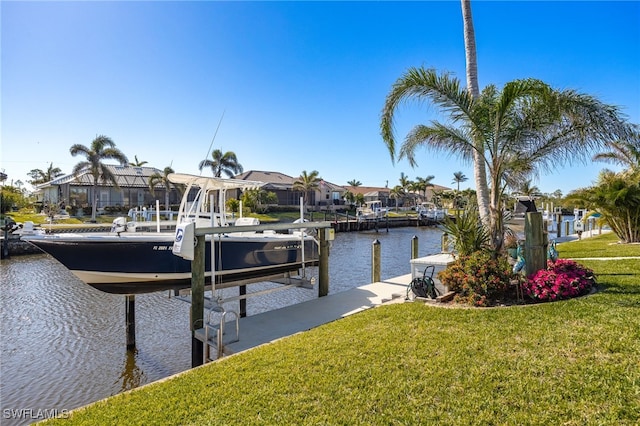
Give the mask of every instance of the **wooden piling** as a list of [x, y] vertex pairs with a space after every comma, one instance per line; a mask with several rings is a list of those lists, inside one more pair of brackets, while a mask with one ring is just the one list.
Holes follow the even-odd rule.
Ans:
[[205, 271], [205, 245], [206, 243], [204, 234], [196, 236], [196, 245], [194, 248], [194, 258], [191, 264], [192, 269], [191, 290], [190, 326], [192, 334], [192, 368], [203, 364], [204, 343], [195, 337], [196, 330], [204, 327], [204, 293]]
[[372, 245], [372, 283], [379, 282], [381, 278], [381, 249], [380, 245], [381, 245], [380, 241], [376, 239]]
[[443, 232], [442, 236], [441, 237], [441, 252], [444, 253], [449, 253], [451, 252], [450, 247], [449, 236], [447, 232]]
[[247, 316], [247, 301], [245, 297], [241, 297], [246, 295], [247, 293], [246, 289], [246, 285], [242, 285], [240, 286], [239, 287], [239, 296], [241, 296], [240, 300], [239, 301], [239, 313], [241, 318], [243, 318]]
[[542, 213], [538, 212], [528, 212], [525, 217], [525, 251], [524, 249], [526, 274], [528, 276], [546, 267], [546, 255], [547, 249], [546, 234], [544, 230], [542, 218]]
[[331, 230], [328, 228], [318, 230], [319, 238], [319, 263], [318, 267], [319, 269], [318, 273], [319, 277], [318, 290], [318, 296], [321, 297], [328, 295], [329, 289], [329, 241], [328, 234]]
[[412, 238], [411, 243], [411, 259], [416, 259], [418, 256], [418, 238], [415, 234]]
[[135, 349], [136, 344], [135, 341], [136, 340], [135, 333], [135, 295], [126, 295], [125, 307], [126, 325], [126, 346], [128, 350]]
[[5, 216], [3, 229], [4, 233], [2, 243], [2, 253], [1, 258], [3, 259], [8, 258], [10, 257], [9, 246], [9, 237], [10, 219], [6, 217]]

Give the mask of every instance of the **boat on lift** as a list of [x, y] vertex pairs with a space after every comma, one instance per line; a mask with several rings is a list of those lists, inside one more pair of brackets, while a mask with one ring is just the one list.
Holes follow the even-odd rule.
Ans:
[[444, 220], [447, 214], [447, 210], [442, 208], [437, 207], [434, 203], [430, 202], [423, 202], [417, 207], [418, 220], [423, 221], [440, 222]]
[[373, 220], [384, 218], [388, 215], [388, 210], [382, 206], [382, 201], [377, 200], [365, 202], [365, 204], [356, 210], [356, 217], [358, 221]]
[[[183, 224], [193, 224], [195, 228], [226, 227], [233, 225], [234, 232], [222, 232], [206, 236], [205, 279], [209, 283], [214, 275], [216, 285], [286, 273], [297, 272], [303, 267], [316, 265], [318, 261], [318, 243], [314, 237], [300, 230], [290, 233], [282, 233], [266, 230], [259, 231], [251, 230], [237, 232], [243, 225], [253, 228], [260, 223], [256, 218], [240, 218], [234, 221], [229, 219], [225, 207], [228, 193], [260, 188], [262, 182], [206, 177], [175, 173], [168, 176], [171, 183], [185, 187], [177, 219], [177, 230], [184, 229]], [[189, 287], [191, 278], [191, 260], [175, 255], [176, 232], [136, 232], [135, 223], [127, 222], [125, 218], [116, 218], [109, 233], [68, 233], [37, 235], [26, 235], [21, 238], [36, 246], [56, 259], [82, 281], [104, 292], [119, 294], [134, 294]]]

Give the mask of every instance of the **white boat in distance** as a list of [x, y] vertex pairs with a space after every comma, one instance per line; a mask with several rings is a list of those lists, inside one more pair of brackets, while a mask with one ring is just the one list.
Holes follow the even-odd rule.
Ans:
[[388, 209], [382, 207], [382, 201], [376, 200], [372, 201], [365, 202], [365, 205], [357, 208], [356, 215], [358, 221], [379, 219], [388, 216]]
[[[23, 240], [30, 242], [59, 261], [82, 281], [102, 291], [119, 294], [132, 294], [190, 287], [191, 262], [173, 254], [176, 232], [135, 232], [135, 227], [124, 218], [116, 218], [110, 233], [69, 233], [23, 236]], [[285, 234], [268, 231], [259, 232], [249, 231], [214, 234], [215, 274], [211, 273], [211, 235], [206, 236], [205, 279], [210, 283], [213, 274], [217, 284], [250, 279], [287, 272], [296, 272], [302, 267], [316, 265], [318, 261], [318, 245], [316, 239], [301, 231]], [[167, 177], [172, 183], [186, 186], [178, 213], [177, 224], [194, 223], [196, 227], [224, 227], [230, 225], [225, 209], [227, 191], [253, 189], [262, 186], [261, 182], [205, 177], [182, 174], [172, 174]], [[259, 221], [253, 218], [240, 218], [234, 225], [258, 225]]]
[[437, 207], [434, 203], [430, 202], [422, 202], [417, 209], [418, 218], [421, 220], [426, 220], [435, 221], [439, 222], [444, 220], [447, 214], [447, 210], [442, 208]]

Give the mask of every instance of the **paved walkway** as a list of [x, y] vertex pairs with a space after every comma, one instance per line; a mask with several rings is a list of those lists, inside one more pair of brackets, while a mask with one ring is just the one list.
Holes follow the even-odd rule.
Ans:
[[401, 301], [405, 299], [407, 287], [411, 280], [411, 273], [380, 282], [373, 283], [282, 308], [239, 319], [239, 341], [225, 345], [225, 353], [229, 354], [236, 353], [295, 334], [373, 307], [395, 300]]

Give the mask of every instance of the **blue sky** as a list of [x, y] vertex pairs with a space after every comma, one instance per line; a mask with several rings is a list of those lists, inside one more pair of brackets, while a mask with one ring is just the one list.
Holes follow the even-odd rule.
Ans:
[[[303, 171], [318, 170], [323, 179], [342, 186], [354, 179], [367, 186], [396, 186], [402, 172], [411, 179], [434, 175], [433, 183], [452, 187], [453, 172], [462, 171], [469, 179], [460, 188], [472, 186], [473, 169], [456, 158], [419, 150], [415, 169], [403, 161], [392, 163], [379, 131], [380, 112], [392, 84], [409, 67], [422, 66], [453, 74], [465, 82], [465, 65], [460, 1], [424, 2], [29, 2], [2, 1], [1, 6], [1, 167], [11, 180], [27, 181], [29, 169], [46, 169], [51, 162], [67, 174], [82, 158], [69, 155], [69, 147], [77, 142], [88, 146], [98, 134], [108, 135], [133, 162], [134, 156], [160, 169], [170, 165], [178, 172], [199, 174], [198, 163], [210, 154], [209, 148], [221, 118], [212, 148], [235, 152], [245, 170], [278, 171], [296, 177]], [[472, 3], [475, 24], [480, 85], [502, 84], [518, 78], [539, 78], [559, 89], [571, 88], [621, 107], [631, 122], [640, 123], [640, 2], [499, 2], [477, 1]], [[543, 192], [567, 191], [592, 184], [606, 163], [566, 165], [533, 181]], [[414, 125], [436, 118], [436, 111], [425, 104], [408, 103], [398, 111], [396, 131], [400, 141]]]

